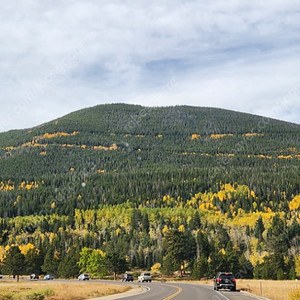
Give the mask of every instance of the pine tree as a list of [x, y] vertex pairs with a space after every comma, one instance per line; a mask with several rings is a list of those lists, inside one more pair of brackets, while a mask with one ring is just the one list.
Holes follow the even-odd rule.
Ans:
[[9, 250], [7, 255], [5, 259], [3, 269], [4, 273], [9, 274], [15, 276], [17, 276], [17, 281], [19, 281], [19, 276], [24, 274], [25, 268], [26, 268], [25, 257], [21, 252], [18, 246], [12, 246]]
[[200, 228], [201, 227], [201, 223], [198, 211], [196, 211], [192, 218], [190, 222], [190, 226], [191, 230], [196, 230]]
[[195, 279], [200, 280], [200, 279], [208, 276], [209, 268], [209, 266], [207, 258], [205, 255], [201, 255], [199, 259], [200, 260], [195, 260], [194, 263], [192, 273], [192, 277]]
[[258, 219], [256, 222], [254, 232], [254, 236], [260, 240], [258, 241], [262, 241], [263, 239], [262, 235], [265, 229], [262, 218], [260, 215]]
[[26, 269], [28, 274], [34, 273], [36, 274], [40, 274], [41, 272], [41, 267], [43, 263], [43, 257], [40, 252], [35, 247], [34, 249], [30, 249], [26, 254], [25, 257]]
[[105, 257], [105, 264], [107, 269], [112, 272], [114, 276], [114, 280], [116, 280], [116, 278], [117, 274], [122, 273], [126, 271], [128, 267], [125, 257], [121, 256], [119, 252], [113, 251], [109, 252], [108, 252]]
[[53, 275], [57, 275], [59, 261], [58, 260], [54, 255], [54, 249], [51, 245], [45, 256], [43, 265], [42, 266], [42, 271]]

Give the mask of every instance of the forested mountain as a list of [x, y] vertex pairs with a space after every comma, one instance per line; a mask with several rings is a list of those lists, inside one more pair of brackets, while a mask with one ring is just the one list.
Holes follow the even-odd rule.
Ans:
[[[59, 264], [66, 259], [68, 251], [75, 251], [78, 257], [83, 247], [102, 250], [121, 249], [131, 267], [150, 267], [158, 261], [167, 272], [172, 264], [170, 241], [175, 241], [178, 235], [193, 252], [181, 259], [194, 271], [195, 276], [210, 276], [219, 268], [230, 261], [241, 269], [249, 259], [256, 268], [256, 277], [292, 278], [296, 273], [299, 254], [300, 160], [300, 125], [222, 109], [181, 106], [169, 107], [144, 107], [133, 105], [113, 104], [98, 106], [81, 110], [33, 128], [0, 133], [0, 241], [3, 246], [15, 244], [26, 245], [30, 243], [40, 250], [42, 255], [57, 259], [57, 273]], [[276, 272], [266, 268], [275, 261], [279, 265]], [[282, 243], [280, 255], [275, 257], [275, 245]], [[198, 274], [199, 265], [207, 271]], [[248, 277], [254, 274], [247, 270]], [[221, 260], [219, 253], [225, 256]]]
[[[300, 125], [292, 124], [241, 113], [219, 109], [190, 107], [184, 106], [161, 108], [148, 108], [132, 105], [116, 104], [114, 105], [102, 105], [78, 111], [56, 120], [31, 129], [0, 133], [0, 216], [10, 216], [51, 213], [69, 214], [76, 208], [98, 208], [100, 203], [115, 204], [129, 201], [136, 204], [155, 199], [160, 200], [163, 196], [180, 197], [185, 201], [198, 192], [210, 191], [218, 192], [223, 183], [246, 185], [256, 193], [257, 210], [262, 210], [261, 204], [274, 210], [287, 210], [289, 201], [300, 192]], [[252, 211], [251, 202], [238, 204], [247, 211]]]

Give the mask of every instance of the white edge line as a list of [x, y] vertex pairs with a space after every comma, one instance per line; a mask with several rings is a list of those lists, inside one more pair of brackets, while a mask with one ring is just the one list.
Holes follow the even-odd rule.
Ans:
[[241, 290], [240, 292], [244, 294], [252, 297], [256, 299], [263, 300], [271, 300], [271, 299], [256, 295], [253, 294], [248, 292], [244, 291]]
[[223, 297], [227, 300], [231, 300], [228, 298], [224, 295], [218, 291], [214, 291]]

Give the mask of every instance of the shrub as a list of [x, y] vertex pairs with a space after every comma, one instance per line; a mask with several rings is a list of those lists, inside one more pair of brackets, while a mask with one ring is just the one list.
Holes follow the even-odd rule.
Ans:
[[289, 300], [300, 300], [300, 289], [296, 289], [289, 293]]
[[35, 293], [26, 296], [26, 300], [43, 300], [45, 299], [45, 295], [39, 292], [33, 292]]

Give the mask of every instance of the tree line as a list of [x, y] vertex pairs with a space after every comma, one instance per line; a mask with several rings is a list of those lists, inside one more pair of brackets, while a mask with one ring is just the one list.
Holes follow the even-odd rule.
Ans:
[[[75, 277], [81, 272], [88, 272], [93, 276], [99, 278], [127, 271], [148, 270], [159, 265], [159, 272], [167, 276], [188, 274], [196, 279], [213, 277], [218, 270], [232, 271], [240, 278], [292, 279], [300, 275], [299, 245], [300, 225], [296, 218], [288, 220], [283, 214], [267, 213], [246, 216], [239, 215], [222, 223], [223, 217], [208, 212], [204, 213], [194, 208], [137, 208], [133, 208], [128, 205], [108, 206], [98, 210], [77, 210], [73, 216], [62, 216], [54, 215], [43, 217], [30, 216], [12, 219], [1, 219], [0, 232], [2, 248], [0, 249], [1, 271], [6, 274], [17, 275], [20, 268], [23, 273], [50, 274], [65, 278]], [[15, 256], [16, 268], [20, 262], [24, 263], [16, 270], [11, 267], [11, 256]], [[24, 256], [21, 260], [19, 251]]]

